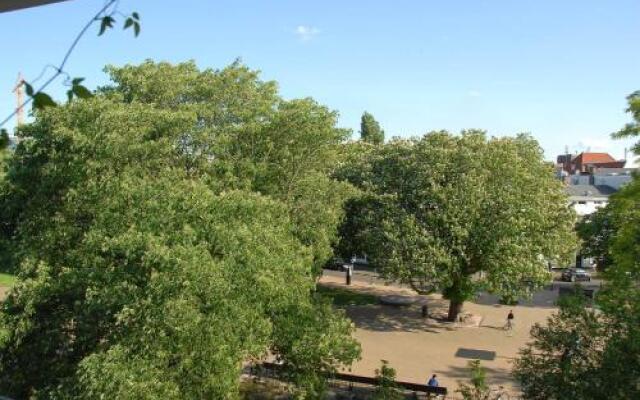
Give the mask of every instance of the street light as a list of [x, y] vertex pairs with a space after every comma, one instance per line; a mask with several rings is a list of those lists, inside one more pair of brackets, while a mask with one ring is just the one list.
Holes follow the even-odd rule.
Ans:
[[351, 280], [353, 272], [353, 263], [346, 263], [342, 265], [345, 270], [346, 285], [351, 285]]

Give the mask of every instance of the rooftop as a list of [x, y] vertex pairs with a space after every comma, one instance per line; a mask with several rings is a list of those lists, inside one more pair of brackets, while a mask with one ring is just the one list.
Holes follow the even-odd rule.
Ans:
[[614, 159], [610, 154], [606, 153], [583, 152], [576, 157], [576, 160], [584, 164], [593, 163], [602, 163], [615, 162], [619, 160]]
[[568, 195], [572, 197], [607, 197], [617, 191], [615, 189], [607, 185], [588, 185], [582, 184], [580, 185], [567, 185], [565, 189]]

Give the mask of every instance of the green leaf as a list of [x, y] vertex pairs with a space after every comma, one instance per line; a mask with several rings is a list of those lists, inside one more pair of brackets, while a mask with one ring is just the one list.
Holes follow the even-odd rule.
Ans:
[[72, 80], [72, 84], [73, 86], [78, 85], [85, 80], [85, 78], [77, 77]]
[[139, 35], [140, 31], [140, 24], [137, 22], [135, 22], [133, 26], [134, 28], [134, 32], [136, 38]]
[[74, 85], [72, 88], [73, 93], [79, 98], [84, 99], [91, 98], [93, 95], [90, 90], [88, 90], [85, 86], [79, 85]]
[[131, 18], [127, 18], [125, 22], [123, 30], [124, 29], [126, 29], [130, 27], [134, 24], [134, 20]]
[[98, 36], [102, 35], [106, 30], [108, 28], [112, 28], [115, 21], [115, 19], [110, 16], [106, 16], [101, 19], [101, 23], [100, 30]]
[[137, 12], [133, 12], [132, 15], [133, 18], [137, 20], [141, 19], [139, 18], [139, 14]]
[[51, 106], [55, 106], [57, 105], [53, 99], [47, 94], [43, 92], [37, 92], [33, 97], [33, 108], [36, 109], [42, 109]]
[[71, 101], [73, 97], [73, 90], [71, 89], [66, 92], [68, 100], [68, 102], [72, 102]]
[[34, 92], [32, 85], [29, 84], [25, 81], [23, 81], [25, 86], [26, 94], [31, 97], [32, 97]]

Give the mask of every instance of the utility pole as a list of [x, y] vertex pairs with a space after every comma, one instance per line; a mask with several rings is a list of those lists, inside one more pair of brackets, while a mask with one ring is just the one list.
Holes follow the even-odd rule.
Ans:
[[13, 91], [16, 95], [16, 122], [17, 120], [16, 126], [20, 126], [20, 125], [24, 124], [24, 111], [23, 107], [24, 99], [24, 79], [20, 71], [18, 75], [17, 81]]

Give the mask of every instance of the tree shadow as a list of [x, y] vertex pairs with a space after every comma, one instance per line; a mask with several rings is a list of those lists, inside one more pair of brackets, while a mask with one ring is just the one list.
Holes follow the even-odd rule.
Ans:
[[[457, 329], [454, 324], [447, 322], [443, 322], [439, 319], [427, 318], [422, 318], [420, 306], [407, 306], [403, 307], [380, 305], [367, 305], [369, 306], [345, 307], [346, 313], [358, 328], [373, 331], [388, 332], [392, 331], [415, 332], [427, 332], [437, 334], [444, 330], [453, 330]], [[431, 315], [440, 316], [436, 309], [431, 311]]]
[[[557, 286], [552, 288], [546, 288], [533, 294], [532, 299], [519, 299], [517, 306], [537, 308], [556, 308], [556, 302], [558, 298], [558, 290]], [[498, 296], [486, 293], [481, 293], [474, 299], [470, 301], [476, 304], [499, 307], [503, 305], [500, 302], [500, 297]]]

